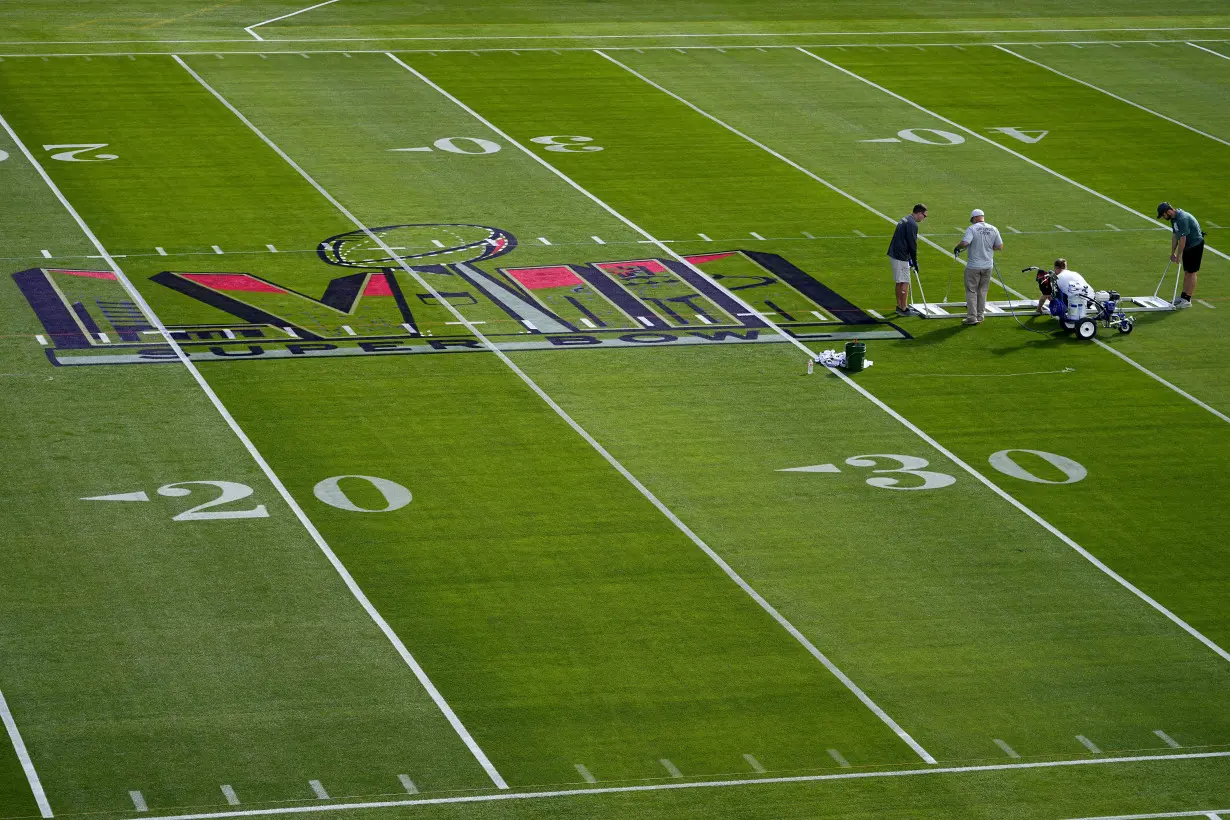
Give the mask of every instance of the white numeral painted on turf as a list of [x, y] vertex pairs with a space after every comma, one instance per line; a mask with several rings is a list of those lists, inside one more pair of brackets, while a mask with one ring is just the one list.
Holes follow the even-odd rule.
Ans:
[[898, 490], [916, 490], [937, 489], [952, 485], [956, 482], [956, 478], [948, 474], [924, 470], [929, 464], [928, 460], [919, 457], [896, 454], [868, 454], [847, 458], [845, 463], [857, 467], [875, 467], [880, 459], [891, 459], [900, 463], [900, 467], [874, 469], [874, 473], [901, 473], [915, 476], [924, 480], [921, 485], [900, 485], [900, 479], [885, 476], [869, 478], [866, 483], [875, 487]]
[[0, 150], [0, 162], [7, 160], [9, 156], [8, 152], [4, 151], [5, 150]]
[[[965, 137], [952, 132], [931, 128], [915, 128], [898, 131], [898, 136], [905, 140], [918, 143], [932, 145], [958, 145], [965, 142]], [[938, 139], [929, 139], [923, 134], [929, 134]]]
[[264, 505], [258, 505], [252, 509], [203, 512], [204, 510], [244, 499], [252, 495], [254, 491], [251, 487], [237, 482], [221, 481], [184, 481], [159, 487], [157, 491], [159, 495], [170, 497], [181, 497], [189, 495], [193, 492], [185, 485], [206, 485], [219, 488], [222, 492], [218, 497], [190, 509], [173, 517], [172, 521], [184, 521], [264, 518], [270, 517]]
[[988, 129], [989, 131], [1001, 133], [1014, 138], [1026, 144], [1036, 144], [1049, 134], [1049, 130], [1029, 130], [1019, 129], [1012, 127], [997, 127]]
[[[1087, 476], [1087, 470], [1081, 464], [1067, 457], [1043, 451], [1015, 448], [998, 451], [989, 457], [989, 463], [1000, 472], [1018, 479], [1043, 484], [1069, 484], [1079, 482]], [[1027, 453], [1037, 456], [1061, 471], [1065, 476], [1065, 480], [1059, 481], [1041, 478], [1020, 466], [1012, 457], [1012, 453]]]
[[109, 153], [98, 153], [91, 156], [80, 156], [87, 152], [96, 151], [108, 147], [107, 142], [97, 144], [46, 144], [42, 147], [50, 152], [59, 149], [67, 149], [52, 154], [52, 159], [70, 162], [86, 162], [115, 160], [119, 156]]
[[[382, 478], [360, 475], [344, 475], [327, 478], [316, 484], [313, 491], [316, 498], [328, 505], [347, 511], [369, 513], [391, 512], [404, 507], [412, 501], [412, 495], [409, 489], [395, 482]], [[340, 482], [344, 479], [351, 479], [367, 481], [383, 496], [386, 505], [382, 508], [376, 509], [360, 507], [351, 500], [340, 487]]]
[[[466, 137], [447, 137], [435, 141], [433, 145], [443, 151], [459, 154], [474, 155], [492, 154], [501, 151], [501, 146], [497, 143], [487, 139]], [[470, 150], [458, 143], [468, 143], [471, 149], [476, 148], [478, 150]]]
[[582, 144], [593, 142], [593, 137], [570, 135], [559, 135], [555, 136], [543, 136], [531, 138], [532, 142], [543, 145], [547, 151], [560, 152], [591, 152], [605, 150], [600, 146]]

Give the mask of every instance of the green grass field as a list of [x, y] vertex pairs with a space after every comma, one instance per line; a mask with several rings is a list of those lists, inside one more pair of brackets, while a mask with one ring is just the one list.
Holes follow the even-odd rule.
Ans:
[[[1230, 817], [1230, 342], [1230, 106], [1230, 9], [1202, 0], [1171, 10], [1138, 2], [892, 3], [813, 2], [397, 3], [387, 0], [34, 2], [0, 8], [0, 326], [0, 454], [0, 718], [0, 817], [225, 818], [329, 811], [364, 817], [1097, 818]], [[1135, 313], [1135, 332], [1078, 340], [1049, 317], [897, 318], [885, 249], [895, 220], [925, 201], [915, 302], [962, 301], [961, 265], [950, 252], [977, 206], [1005, 237], [990, 298], [1037, 297], [1030, 267], [1064, 256], [1099, 289], [1172, 298], [1168, 227], [1151, 217], [1162, 199], [1196, 214], [1209, 239], [1192, 308]], [[807, 365], [808, 355], [863, 339], [874, 366], [858, 374]]]

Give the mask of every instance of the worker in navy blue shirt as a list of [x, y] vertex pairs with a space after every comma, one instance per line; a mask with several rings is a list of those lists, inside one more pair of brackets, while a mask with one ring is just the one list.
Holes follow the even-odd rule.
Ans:
[[927, 207], [921, 203], [915, 205], [911, 213], [898, 221], [887, 253], [890, 259], [896, 298], [896, 313], [900, 316], [909, 315], [908, 300], [911, 270], [918, 270], [917, 249], [918, 223], [927, 217]]
[[1189, 308], [1194, 295], [1204, 248], [1204, 235], [1196, 218], [1188, 212], [1173, 207], [1167, 202], [1163, 202], [1158, 205], [1158, 217], [1168, 219], [1172, 224], [1172, 246], [1170, 259], [1172, 263], [1181, 261], [1184, 275], [1182, 293], [1173, 304], [1177, 308]]

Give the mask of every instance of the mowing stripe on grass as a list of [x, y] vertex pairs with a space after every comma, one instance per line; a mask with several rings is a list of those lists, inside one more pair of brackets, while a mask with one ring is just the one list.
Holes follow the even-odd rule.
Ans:
[[[972, 136], [1014, 156], [1045, 172], [1070, 184], [1110, 204], [1145, 220], [1169, 232], [1170, 227], [1127, 205], [1122, 203], [1004, 145], [933, 111], [862, 76], [817, 55], [802, 47], [796, 47], [800, 52], [909, 105]], [[1206, 245], [1208, 250], [1230, 261], [1230, 255]]]
[[1054, 73], [1069, 80], [1080, 84], [1167, 121], [1200, 135], [1230, 147], [1230, 142], [1215, 136], [1147, 107], [1095, 85], [1060, 71], [1045, 64], [1027, 57], [1000, 45], [993, 45], [996, 49]]
[[[95, 234], [1, 114], [0, 125], [9, 136], [115, 274], [118, 281], [183, 364], [272, 485], [324, 554], [352, 594], [390, 642], [494, 783], [500, 788], [508, 788], [507, 784], [471, 736], [458, 717], [395, 632], [370, 601], [318, 530], [206, 380], [144, 298]], [[183, 62], [175, 58], [187, 70], [195, 75]]]
[[0, 720], [3, 724], [24, 772], [38, 807], [43, 818], [50, 818], [54, 816], [34, 765], [2, 691], [0, 691]]
[[[1143, 762], [1157, 760], [1180, 760], [1230, 757], [1230, 752], [1206, 752], [1185, 754], [1130, 756], [984, 765], [957, 767], [944, 767], [891, 771], [858, 772], [660, 784], [530, 792], [506, 792], [494, 794], [408, 800], [358, 802], [221, 812], [168, 815], [139, 820], [225, 820], [231, 818], [379, 808], [539, 799], [687, 789], [724, 788], [771, 784], [873, 779], [1002, 771]], [[1207, 810], [1203, 812], [1130, 816], [1115, 818], [1091, 818], [1087, 820], [1129, 820], [1133, 818], [1207, 816]]]
[[[246, 117], [179, 57], [175, 55], [174, 60], [341, 213], [393, 259], [465, 326], [467, 330], [501, 361], [683, 533], [710, 557], [721, 569], [835, 676], [926, 762], [934, 764], [936, 760], [796, 628], [758, 593], [642, 483], [634, 476], [503, 352], [499, 349], [469, 320], [401, 257]], [[454, 97], [392, 54], [386, 54], [390, 59], [450, 100], [580, 192], [674, 258], [686, 264], [716, 287], [721, 287], [705, 273], [627, 219]], [[508, 787], [466, 731], [463, 737], [500, 788]], [[810, 355], [811, 351], [795, 339], [790, 339]], [[460, 733], [465, 731], [458, 719], [455, 727]], [[457, 717], [449, 710], [450, 721]], [[750, 310], [750, 305], [737, 300]]]

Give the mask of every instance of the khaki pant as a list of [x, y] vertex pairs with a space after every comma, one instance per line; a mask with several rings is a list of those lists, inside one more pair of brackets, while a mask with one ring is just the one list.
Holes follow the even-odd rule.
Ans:
[[984, 319], [985, 306], [991, 280], [992, 268], [980, 268], [966, 267], [964, 273], [967, 310], [967, 319], [980, 322]]

